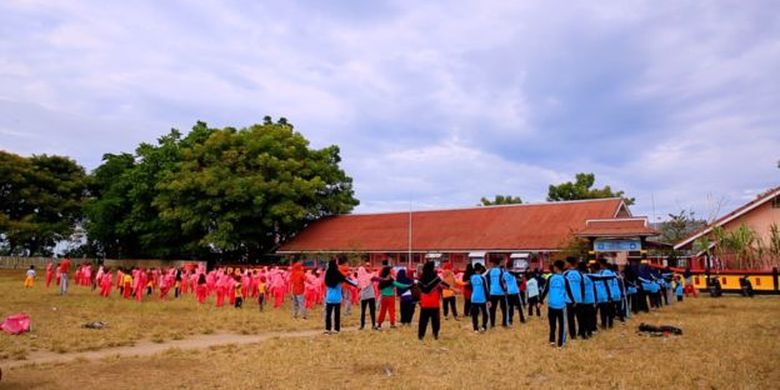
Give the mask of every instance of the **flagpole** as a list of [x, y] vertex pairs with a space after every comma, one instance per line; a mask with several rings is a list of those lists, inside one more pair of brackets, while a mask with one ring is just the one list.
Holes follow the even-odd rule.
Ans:
[[412, 262], [412, 228], [413, 230], [412, 223], [412, 203], [411, 198], [409, 203], [408, 226], [408, 262], [407, 267], [411, 268]]

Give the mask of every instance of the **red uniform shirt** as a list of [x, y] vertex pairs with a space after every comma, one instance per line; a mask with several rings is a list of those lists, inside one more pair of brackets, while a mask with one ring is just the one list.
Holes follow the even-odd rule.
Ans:
[[66, 259], [60, 263], [59, 269], [61, 273], [68, 273], [70, 268], [71, 264], [70, 260]]
[[293, 295], [303, 295], [305, 291], [305, 273], [301, 271], [297, 271], [292, 273], [291, 277], [292, 291]]
[[437, 286], [437, 287], [433, 289], [430, 293], [421, 293], [420, 304], [421, 308], [439, 308], [440, 306], [441, 292], [441, 288]]

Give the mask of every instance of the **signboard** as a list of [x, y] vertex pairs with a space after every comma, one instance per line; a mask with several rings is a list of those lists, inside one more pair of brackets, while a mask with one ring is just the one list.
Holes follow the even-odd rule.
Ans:
[[607, 252], [630, 251], [637, 251], [641, 250], [641, 240], [631, 240], [609, 239], [606, 240], [596, 240], [594, 243], [594, 250], [598, 252]]
[[512, 262], [512, 268], [514, 271], [521, 272], [523, 273], [527, 271], [528, 267], [528, 261], [524, 259], [513, 259]]

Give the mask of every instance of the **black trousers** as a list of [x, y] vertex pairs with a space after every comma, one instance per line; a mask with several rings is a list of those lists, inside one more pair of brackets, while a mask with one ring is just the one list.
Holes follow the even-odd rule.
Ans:
[[400, 323], [405, 325], [411, 324], [414, 315], [415, 307], [415, 302], [410, 299], [400, 298]]
[[556, 309], [548, 308], [549, 336], [549, 343], [556, 343], [556, 332], [557, 334], [557, 346], [562, 348], [565, 338], [564, 309]]
[[521, 323], [525, 323], [525, 317], [523, 307], [520, 298], [520, 294], [507, 294], [508, 318], [508, 323], [513, 324], [514, 311], [517, 310], [519, 314], [519, 318]]
[[576, 339], [578, 325], [580, 329], [583, 327], [581, 322], [579, 322], [578, 314], [579, 310], [579, 306], [577, 306], [572, 303], [567, 303], [566, 308], [567, 326], [570, 338], [572, 339]]
[[241, 297], [236, 297], [235, 300], [235, 308], [241, 308], [243, 303], [243, 298]]
[[582, 304], [582, 306], [579, 310], [582, 312], [583, 320], [581, 323], [581, 329], [579, 330], [584, 330], [585, 334], [590, 337], [596, 329], [597, 325], [597, 320], [596, 307], [594, 303], [588, 304]]
[[440, 312], [439, 308], [421, 308], [419, 322], [418, 333], [418, 337], [421, 341], [425, 336], [429, 321], [430, 322], [434, 339], [438, 339], [439, 332], [440, 328]]
[[336, 331], [340, 331], [341, 315], [341, 304], [336, 304], [326, 303], [326, 317], [325, 319], [326, 331], [331, 331], [332, 329]]
[[463, 309], [464, 316], [466, 315], [470, 315], [471, 311], [471, 302], [470, 298], [465, 298], [464, 296], [464, 305]]
[[496, 313], [498, 305], [502, 306], [501, 307], [502, 315], [502, 326], [506, 327], [508, 324], [507, 307], [506, 296], [502, 295], [490, 295], [489, 300], [491, 305], [489, 309], [491, 327], [495, 327], [496, 317]]
[[649, 312], [648, 299], [649, 294], [643, 290], [641, 290], [636, 294], [638, 298], [637, 310], [640, 311]]
[[533, 296], [535, 297], [529, 297], [528, 300], [528, 315], [529, 317], [533, 316], [533, 310], [535, 307], [536, 311], [536, 315], [540, 317], [539, 297], [537, 296]]
[[576, 312], [577, 330], [578, 335], [583, 338], [588, 338], [588, 333], [589, 325], [587, 315], [587, 309], [588, 305], [579, 302], [575, 308]]
[[605, 329], [606, 328], [613, 328], [613, 323], [614, 315], [612, 312], [614, 305], [610, 302], [602, 302], [598, 304], [599, 316], [601, 320], [601, 327]]
[[376, 299], [374, 298], [367, 299], [361, 300], [361, 312], [360, 327], [362, 330], [365, 326], [365, 321], [366, 309], [368, 309], [370, 316], [372, 329], [376, 326]]
[[613, 302], [613, 318], [616, 316], [621, 322], [625, 322], [626, 310], [625, 303], [623, 299], [620, 299], [620, 300]]
[[678, 295], [677, 297], [677, 301], [680, 302], [684, 301], [683, 300], [683, 296], [682, 295]]
[[486, 303], [472, 303], [470, 308], [473, 328], [475, 331], [480, 330], [480, 327], [478, 325], [480, 312], [482, 315], [482, 320], [481, 329], [485, 330], [487, 329], [488, 321], [488, 314], [487, 307]]
[[668, 296], [668, 292], [666, 287], [661, 288], [661, 292], [663, 300], [663, 304], [668, 306], [669, 305]]
[[449, 311], [449, 309], [451, 309], [454, 319], [458, 317], [456, 301], [456, 297], [452, 295], [452, 297], [443, 298], [443, 308], [444, 318], [448, 317]]

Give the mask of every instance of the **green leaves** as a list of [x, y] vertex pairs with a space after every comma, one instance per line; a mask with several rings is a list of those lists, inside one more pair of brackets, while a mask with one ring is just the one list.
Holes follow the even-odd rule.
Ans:
[[706, 221], [695, 217], [695, 213], [691, 210], [682, 209], [679, 213], [676, 214], [672, 213], [668, 214], [669, 219], [660, 224], [660, 228], [661, 238], [663, 242], [675, 244], [681, 241], [700, 229], [706, 226]]
[[510, 195], [495, 195], [494, 199], [491, 200], [483, 196], [480, 201], [482, 206], [500, 205], [513, 204], [523, 204], [522, 200], [518, 195], [517, 197]]
[[578, 173], [575, 177], [575, 182], [568, 182], [557, 185], [549, 185], [547, 201], [559, 201], [606, 198], [617, 197], [621, 197], [627, 205], [633, 205], [636, 199], [624, 197], [624, 191], [618, 191], [614, 192], [608, 185], [603, 188], [592, 188], [595, 183], [595, 175], [592, 173]]
[[2, 252], [14, 255], [49, 255], [58, 241], [65, 240], [70, 237], [82, 216], [82, 207], [86, 197], [88, 180], [84, 169], [69, 158], [59, 156], [37, 155], [28, 158], [0, 151], [0, 243]]
[[234, 261], [255, 258], [274, 249], [279, 242], [293, 235], [314, 219], [327, 215], [350, 212], [359, 202], [353, 197], [352, 181], [338, 165], [341, 160], [337, 145], [315, 150], [308, 147], [310, 143], [285, 120], [274, 121], [266, 116], [263, 123], [240, 129], [230, 128], [214, 129], [199, 121], [185, 137], [175, 130], [158, 139], [157, 145], [141, 144], [134, 155], [105, 156], [104, 164], [95, 171], [97, 199], [89, 206], [90, 221], [87, 225], [90, 238], [109, 255], [132, 257], [222, 258]]

